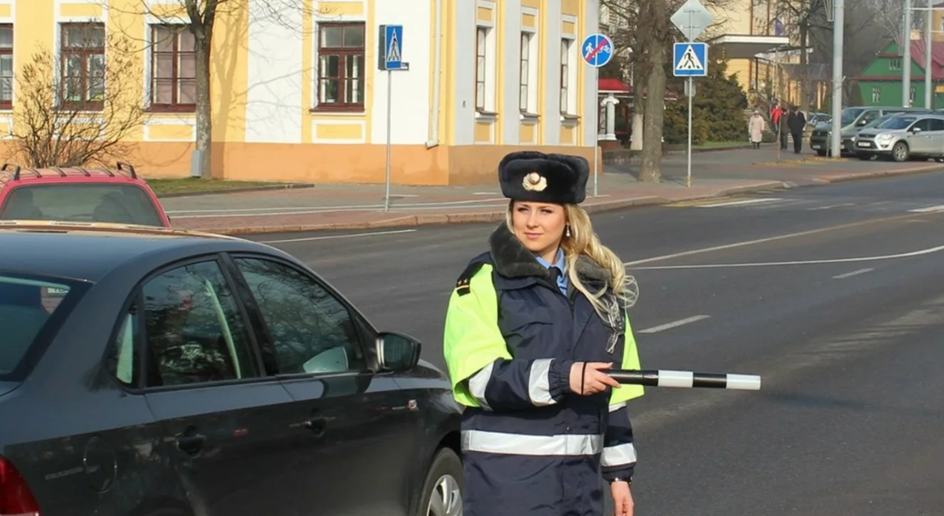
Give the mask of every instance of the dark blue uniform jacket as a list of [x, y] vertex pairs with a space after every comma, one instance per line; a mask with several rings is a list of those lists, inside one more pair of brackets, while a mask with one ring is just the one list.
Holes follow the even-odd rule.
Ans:
[[[475, 345], [460, 335], [450, 334], [449, 328], [463, 312], [457, 307], [471, 291], [468, 285], [483, 285], [482, 279], [490, 279], [497, 297], [497, 325], [511, 358], [494, 359], [465, 378], [453, 378], [455, 386], [479, 403], [465, 408], [462, 426], [462, 444], [464, 467], [464, 514], [468, 516], [602, 516], [608, 488], [605, 481], [632, 477], [636, 461], [632, 429], [624, 402], [613, 403], [613, 389], [591, 396], [581, 396], [569, 391], [570, 366], [576, 361], [612, 362], [615, 370], [624, 366], [624, 351], [634, 354], [628, 362], [638, 367], [635, 346], [623, 306], [611, 323], [598, 316], [586, 298], [572, 284], [564, 296], [551, 275], [502, 223], [490, 237], [490, 251], [472, 260], [450, 302], [445, 344], [447, 364], [453, 377], [463, 370], [462, 357], [473, 355], [448, 350]], [[580, 257], [576, 268], [584, 284], [596, 292], [608, 278], [608, 273], [587, 257]], [[643, 394], [640, 386], [624, 386], [634, 394], [621, 396], [623, 400]]]

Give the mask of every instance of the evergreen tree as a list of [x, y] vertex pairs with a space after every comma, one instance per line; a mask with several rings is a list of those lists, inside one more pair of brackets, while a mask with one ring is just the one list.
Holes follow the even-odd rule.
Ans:
[[[709, 53], [708, 77], [694, 79], [696, 93], [693, 99], [692, 132], [692, 144], [696, 145], [711, 141], [717, 142], [730, 141], [748, 141], [747, 122], [744, 111], [748, 106], [746, 96], [740, 87], [735, 74], [727, 75], [727, 63], [722, 59], [712, 59]], [[679, 93], [679, 99], [674, 102], [668, 102], [666, 108], [665, 131], [665, 139], [667, 143], [685, 143], [687, 139], [687, 98], [683, 95], [685, 79], [672, 77], [671, 88]]]

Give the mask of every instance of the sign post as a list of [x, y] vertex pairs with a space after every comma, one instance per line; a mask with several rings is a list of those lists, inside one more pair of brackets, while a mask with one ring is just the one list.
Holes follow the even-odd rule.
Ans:
[[[607, 64], [613, 58], [614, 48], [611, 38], [601, 33], [594, 33], [584, 39], [581, 46], [581, 53], [585, 62], [593, 68], [594, 91], [598, 91], [599, 79], [599, 69]], [[593, 124], [593, 179], [594, 197], [598, 196], [598, 166], [597, 162], [599, 130], [599, 115], [600, 107], [599, 96], [597, 92], [594, 103]]]
[[386, 155], [384, 212], [389, 211], [390, 199], [391, 170], [392, 96], [392, 72], [400, 70], [404, 71], [409, 69], [409, 65], [402, 58], [402, 25], [380, 25], [378, 39], [379, 43], [378, 62], [378, 70], [387, 71], [387, 89], [386, 100], [387, 104], [386, 115]]
[[674, 76], [687, 78], [686, 93], [688, 100], [687, 186], [691, 188], [692, 134], [692, 124], [693, 98], [695, 91], [693, 77], [705, 77], [707, 73], [707, 43], [693, 41], [713, 22], [713, 15], [697, 0], [689, 0], [672, 15], [671, 20], [676, 27], [686, 35], [687, 43], [674, 43]]

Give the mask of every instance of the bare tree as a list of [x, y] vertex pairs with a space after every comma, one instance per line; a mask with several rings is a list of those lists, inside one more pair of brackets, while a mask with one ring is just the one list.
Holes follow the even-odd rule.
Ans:
[[298, 31], [303, 31], [302, 25], [292, 20], [299, 18], [285, 16], [286, 12], [294, 11], [309, 15], [326, 15], [325, 10], [309, 7], [320, 3], [301, 0], [169, 0], [159, 3], [138, 0], [139, 5], [123, 12], [139, 16], [146, 15], [165, 23], [180, 24], [183, 19], [185, 28], [194, 38], [196, 107], [195, 128], [196, 137], [195, 148], [200, 155], [199, 169], [201, 178], [211, 179], [212, 110], [211, 83], [211, 58], [213, 50], [213, 37], [216, 24], [223, 16], [234, 15], [241, 10], [246, 11], [250, 9], [276, 23]]
[[[645, 182], [659, 182], [661, 178], [662, 141], [664, 117], [664, 103], [671, 46], [682, 34], [670, 23], [670, 17], [683, 4], [685, 0], [600, 0], [623, 29], [613, 34], [614, 42], [618, 49], [629, 48], [627, 67], [631, 70], [634, 92], [634, 110], [638, 112], [642, 106], [643, 120], [643, 134], [642, 161], [639, 179]], [[730, 0], [702, 0], [703, 5], [722, 15]], [[706, 31], [709, 35], [726, 23], [723, 16], [716, 16], [713, 24]], [[645, 101], [641, 100], [640, 92], [645, 95]]]
[[[844, 19], [844, 43], [843, 70], [846, 77], [853, 77], [861, 73], [874, 59], [875, 54], [892, 40], [900, 41], [903, 4], [898, 0], [862, 0], [856, 3], [856, 9], [846, 9]], [[827, 11], [833, 4], [824, 0], [778, 0], [771, 15], [780, 19], [788, 36], [797, 41], [801, 49], [812, 49], [812, 53], [802, 52], [796, 78], [799, 82], [801, 110], [809, 109], [810, 66], [811, 55], [818, 63], [831, 64], [833, 51], [833, 23], [828, 20]], [[766, 4], [768, 0], [754, 0]], [[847, 86], [853, 82], [847, 80]]]
[[62, 78], [53, 52], [45, 48], [37, 50], [16, 74], [17, 108], [14, 112], [12, 160], [35, 167], [80, 166], [92, 163], [105, 163], [127, 158], [129, 137], [140, 129], [147, 117], [136, 87], [144, 71], [134, 55], [136, 50], [130, 40], [120, 35], [110, 35], [106, 38], [97, 36], [82, 45], [107, 49], [107, 60], [104, 53], [89, 60], [88, 71], [84, 76], [68, 74]]

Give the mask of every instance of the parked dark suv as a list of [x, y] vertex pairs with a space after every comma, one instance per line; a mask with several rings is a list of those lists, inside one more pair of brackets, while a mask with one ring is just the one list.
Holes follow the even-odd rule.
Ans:
[[375, 514], [403, 516], [456, 515], [461, 513], [460, 412], [445, 374], [419, 358], [420, 344], [404, 334], [377, 331], [350, 302], [297, 259], [270, 246], [234, 238], [165, 229], [103, 224], [93, 227], [63, 222], [0, 222], [0, 514], [50, 516], [248, 516]]

